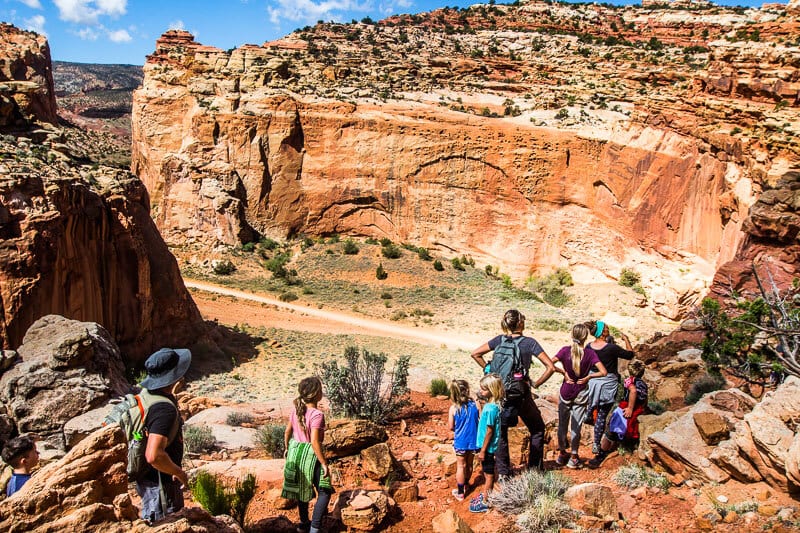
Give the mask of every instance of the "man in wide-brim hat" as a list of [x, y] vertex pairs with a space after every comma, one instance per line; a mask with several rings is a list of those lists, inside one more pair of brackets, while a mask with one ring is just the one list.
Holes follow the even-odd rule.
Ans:
[[143, 390], [140, 394], [145, 412], [144, 425], [146, 441], [145, 458], [151, 467], [136, 483], [137, 492], [142, 498], [141, 517], [151, 523], [183, 508], [182, 486], [188, 485], [188, 476], [181, 466], [183, 457], [182, 419], [178, 410], [175, 395], [183, 384], [185, 374], [191, 364], [191, 352], [186, 349], [162, 348], [151, 355], [145, 362], [146, 377], [140, 384]]

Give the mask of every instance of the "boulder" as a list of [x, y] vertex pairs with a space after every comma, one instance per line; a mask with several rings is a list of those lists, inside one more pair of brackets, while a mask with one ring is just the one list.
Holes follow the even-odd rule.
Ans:
[[788, 481], [795, 487], [800, 487], [800, 433], [797, 433], [794, 438], [790, 447], [787, 453], [786, 462], [786, 472]]
[[111, 404], [108, 404], [89, 411], [71, 419], [64, 424], [63, 430], [66, 447], [68, 449], [72, 448], [81, 440], [101, 427], [105, 418], [111, 409]]
[[390, 494], [396, 502], [400, 503], [415, 502], [419, 499], [419, 485], [415, 482], [393, 482], [390, 488]]
[[584, 483], [570, 487], [565, 493], [564, 498], [565, 502], [572, 508], [586, 514], [604, 519], [609, 516], [611, 520], [616, 520], [618, 515], [617, 502], [612, 490], [607, 486], [595, 483]]
[[344, 420], [332, 420], [326, 427], [324, 442], [325, 449], [329, 457], [336, 458], [357, 454], [362, 450], [377, 443], [385, 442], [388, 438], [386, 431], [377, 425], [367, 420]]
[[74, 417], [106, 403], [112, 395], [122, 395], [128, 388], [120, 352], [108, 332], [98, 324], [77, 321], [54, 315], [48, 315], [36, 321], [27, 332], [18, 351], [21, 360], [0, 378], [0, 402], [4, 403], [18, 430], [24, 433], [33, 433], [46, 440], [55, 448], [63, 450], [67, 448], [63, 430], [65, 424]]
[[340, 494], [334, 507], [334, 514], [338, 514], [343, 524], [348, 528], [361, 531], [376, 531], [396, 503], [381, 490], [367, 491], [360, 489], [354, 491], [347, 491]]
[[717, 413], [713, 412], [698, 412], [693, 414], [693, 419], [698, 430], [705, 443], [711, 446], [715, 445], [721, 441], [727, 439], [730, 433], [730, 427], [728, 421], [723, 417]]
[[450, 509], [433, 518], [432, 523], [433, 530], [437, 533], [471, 533], [473, 531], [455, 511]]
[[395, 461], [387, 444], [385, 443], [380, 443], [360, 451], [361, 464], [361, 468], [370, 479], [379, 481], [387, 477], [393, 469]]

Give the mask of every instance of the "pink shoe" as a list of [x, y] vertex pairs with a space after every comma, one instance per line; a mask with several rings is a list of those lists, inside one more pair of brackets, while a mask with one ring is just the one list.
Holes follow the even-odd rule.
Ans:
[[464, 501], [465, 497], [465, 494], [461, 493], [459, 493], [457, 488], [452, 490], [452, 494], [454, 498], [458, 501]]

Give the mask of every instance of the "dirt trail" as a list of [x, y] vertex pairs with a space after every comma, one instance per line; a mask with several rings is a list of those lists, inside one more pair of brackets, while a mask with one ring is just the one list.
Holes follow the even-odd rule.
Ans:
[[[338, 310], [327, 310], [284, 302], [272, 297], [261, 294], [247, 292], [189, 279], [183, 279], [186, 287], [275, 307], [283, 315], [290, 313], [298, 313], [305, 317], [309, 317], [309, 320], [294, 321], [284, 316], [282, 321], [292, 321], [291, 328], [322, 333], [345, 333], [395, 338], [436, 346], [446, 345], [449, 349], [460, 349], [471, 350], [485, 341], [486, 336], [468, 335], [460, 333], [456, 336], [451, 332], [404, 326], [348, 314]], [[224, 304], [219, 304], [220, 309], [216, 312], [208, 313], [211, 302], [205, 301], [198, 303], [205, 318], [218, 318], [210, 315], [219, 315], [223, 318], [234, 311]], [[255, 313], [270, 315], [270, 322], [277, 326], [274, 310], [248, 305], [247, 314]], [[255, 316], [246, 317], [259, 321]]]

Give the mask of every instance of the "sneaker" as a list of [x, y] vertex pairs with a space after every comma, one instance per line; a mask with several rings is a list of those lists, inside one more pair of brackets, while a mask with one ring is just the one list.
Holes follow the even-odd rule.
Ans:
[[593, 455], [597, 455], [600, 453], [601, 449], [599, 444], [595, 443], [593, 443], [592, 450]]
[[462, 501], [466, 498], [464, 493], [459, 493], [457, 488], [452, 490], [452, 494], [454, 498], [458, 501]]
[[308, 523], [302, 523], [297, 526], [295, 530], [298, 533], [309, 533], [311, 526], [310, 522]]
[[577, 456], [572, 456], [566, 464], [567, 468], [574, 469], [580, 469], [583, 463]]
[[479, 493], [478, 495], [470, 500], [470, 505], [474, 504], [478, 502], [483, 502], [484, 498], [483, 493]]
[[601, 450], [595, 457], [589, 460], [586, 464], [591, 468], [598, 468], [606, 458], [608, 454]]
[[473, 513], [484, 513], [489, 511], [489, 507], [487, 503], [483, 500], [482, 493], [478, 499], [472, 501], [469, 506], [469, 511]]
[[568, 465], [567, 464], [570, 457], [568, 453], [561, 451], [555, 461], [557, 465], [562, 466]]

